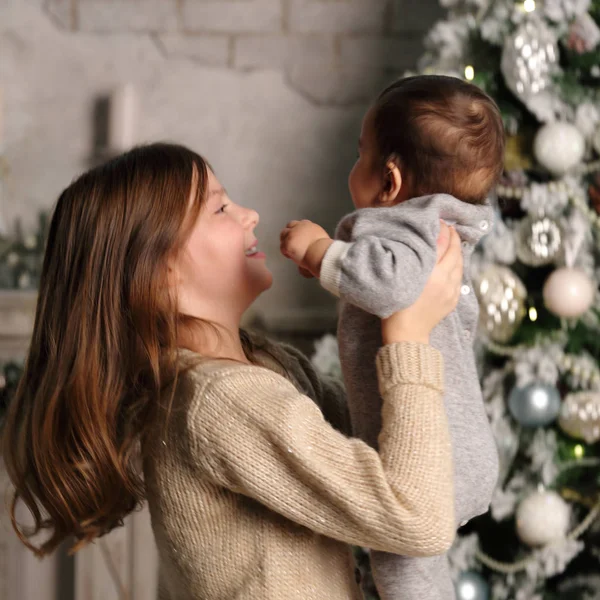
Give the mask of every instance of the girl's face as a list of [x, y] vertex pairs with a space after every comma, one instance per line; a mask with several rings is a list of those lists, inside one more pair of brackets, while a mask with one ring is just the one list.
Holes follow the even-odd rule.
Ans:
[[377, 150], [373, 120], [375, 115], [372, 107], [364, 117], [358, 145], [358, 159], [349, 175], [348, 184], [354, 206], [358, 209], [376, 206], [381, 195], [383, 184], [379, 156]]
[[[260, 294], [272, 285], [272, 275], [265, 263], [265, 254], [258, 251], [254, 230], [260, 219], [256, 211], [242, 207], [232, 202], [214, 174], [208, 170], [207, 197], [192, 228], [190, 235], [172, 269], [176, 274], [178, 300], [180, 312], [224, 325], [236, 326], [242, 314]], [[189, 202], [195, 202], [194, 189]]]

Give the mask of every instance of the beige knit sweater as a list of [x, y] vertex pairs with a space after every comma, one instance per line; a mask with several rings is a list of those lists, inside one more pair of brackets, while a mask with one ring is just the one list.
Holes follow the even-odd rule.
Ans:
[[348, 418], [340, 387], [319, 378], [305, 357], [288, 347], [273, 345], [270, 349], [281, 365], [263, 353], [257, 357], [262, 367], [215, 360], [197, 366], [182, 379], [164, 437], [161, 428], [143, 447], [145, 477], [152, 524], [159, 551], [159, 600], [344, 600], [361, 598], [351, 560], [350, 544], [406, 555], [433, 555], [447, 550], [455, 534], [450, 440], [442, 397], [442, 365], [440, 353], [427, 346], [404, 342], [382, 348], [376, 360], [384, 404], [379, 454], [360, 440], [347, 437]]

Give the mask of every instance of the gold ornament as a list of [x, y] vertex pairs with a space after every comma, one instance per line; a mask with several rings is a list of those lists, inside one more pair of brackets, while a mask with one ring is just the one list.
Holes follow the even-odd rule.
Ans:
[[509, 171], [524, 170], [529, 169], [533, 166], [531, 142], [531, 136], [520, 133], [515, 135], [507, 136], [506, 141], [504, 162], [505, 170]]
[[476, 281], [475, 290], [480, 306], [480, 325], [485, 331], [489, 338], [498, 343], [506, 343], [511, 339], [519, 327], [526, 313], [525, 302], [527, 294], [526, 288], [519, 278], [508, 268], [497, 265], [492, 265], [485, 269]]
[[567, 395], [563, 401], [561, 411], [559, 418], [559, 424], [562, 430], [569, 435], [577, 439], [585, 440], [588, 444], [592, 444], [600, 440], [600, 393], [588, 391], [584, 391]]

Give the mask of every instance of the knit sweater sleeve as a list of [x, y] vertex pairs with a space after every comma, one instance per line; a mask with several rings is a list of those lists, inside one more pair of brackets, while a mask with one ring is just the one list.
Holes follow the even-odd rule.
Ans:
[[360, 440], [346, 437], [327, 423], [317, 405], [284, 378], [271, 371], [257, 367], [224, 367], [199, 385], [188, 419], [195, 461], [203, 476], [230, 490], [247, 496], [289, 519], [318, 533], [351, 544], [404, 555], [421, 556], [440, 554], [449, 549], [455, 534], [451, 450], [448, 427], [442, 397], [442, 359], [438, 352], [428, 346], [405, 343], [383, 347], [376, 358], [383, 403], [379, 453]]

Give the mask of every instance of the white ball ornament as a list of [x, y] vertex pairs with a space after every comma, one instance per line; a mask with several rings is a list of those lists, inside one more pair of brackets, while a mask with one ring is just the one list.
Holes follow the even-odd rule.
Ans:
[[543, 297], [545, 306], [555, 315], [565, 318], [574, 318], [579, 317], [585, 313], [593, 303], [595, 292], [594, 284], [585, 273], [577, 269], [565, 267], [555, 270], [546, 281], [543, 288]]
[[545, 125], [538, 130], [534, 142], [534, 154], [538, 162], [551, 173], [556, 176], [561, 176], [577, 165], [583, 160], [585, 152], [585, 140], [582, 134], [574, 125], [564, 122], [553, 122]]
[[570, 520], [570, 506], [554, 491], [540, 491], [534, 493], [523, 500], [516, 511], [516, 528], [517, 534], [521, 541], [531, 547], [540, 547], [565, 538], [568, 531]]

